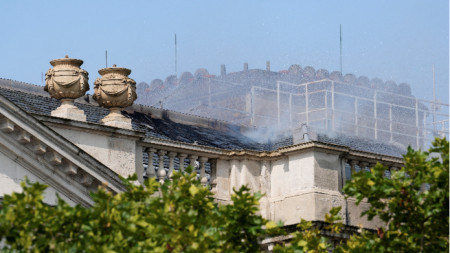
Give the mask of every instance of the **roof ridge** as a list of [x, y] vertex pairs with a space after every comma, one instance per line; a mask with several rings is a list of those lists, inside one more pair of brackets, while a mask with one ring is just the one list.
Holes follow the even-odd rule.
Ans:
[[31, 83], [26, 82], [13, 79], [11, 79], [0, 77], [0, 80], [11, 81], [19, 83], [28, 85], [38, 87], [45, 87], [43, 86]]
[[[0, 87], [12, 90], [20, 91], [32, 94], [40, 95], [45, 97], [49, 97], [48, 93], [44, 91], [44, 86], [28, 83], [11, 79], [1, 78], [0, 76]], [[2, 80], [7, 82], [1, 82]]]

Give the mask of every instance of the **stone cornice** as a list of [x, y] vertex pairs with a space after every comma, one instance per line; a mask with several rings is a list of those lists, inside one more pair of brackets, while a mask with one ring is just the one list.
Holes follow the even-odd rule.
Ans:
[[181, 152], [190, 153], [203, 153], [204, 156], [212, 158], [219, 158], [225, 160], [231, 160], [236, 159], [240, 160], [244, 159], [253, 160], [273, 160], [293, 154], [311, 151], [313, 150], [327, 153], [336, 154], [347, 159], [354, 159], [372, 161], [377, 161], [401, 165], [402, 163], [402, 158], [383, 155], [351, 149], [345, 146], [314, 141], [307, 142], [281, 148], [275, 151], [263, 151], [241, 150], [229, 150], [216, 148], [195, 144], [191, 144], [170, 140], [153, 137], [146, 137], [140, 144], [146, 147], [149, 146], [177, 152]]
[[288, 154], [302, 152], [313, 149], [318, 150], [329, 153], [338, 154], [349, 152], [349, 148], [344, 146], [333, 144], [324, 143], [316, 141], [311, 141], [309, 142], [308, 142], [297, 144], [291, 146], [285, 147], [278, 149], [278, 153], [279, 152], [286, 155]]
[[357, 150], [349, 150], [349, 151], [345, 156], [346, 159], [349, 160], [355, 159], [356, 160], [377, 161], [384, 163], [390, 164], [394, 164], [399, 166], [403, 165], [403, 158], [396, 157], [365, 152]]

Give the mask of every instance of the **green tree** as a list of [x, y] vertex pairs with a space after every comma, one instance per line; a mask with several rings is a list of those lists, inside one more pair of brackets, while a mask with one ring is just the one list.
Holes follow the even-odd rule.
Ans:
[[[377, 228], [376, 233], [368, 231], [352, 235], [350, 239], [335, 248], [333, 252], [449, 252], [449, 143], [445, 138], [435, 140], [428, 152], [416, 151], [410, 148], [404, 158], [404, 166], [396, 171], [392, 171], [390, 177], [385, 174], [387, 168], [379, 163], [369, 171], [361, 171], [352, 175], [352, 180], [345, 185], [344, 192], [347, 198], [352, 197], [356, 198], [358, 204], [365, 200], [370, 204], [370, 208], [361, 214], [371, 220], [376, 216], [384, 222], [385, 226]], [[320, 231], [313, 227], [312, 223], [302, 220], [299, 225], [300, 231], [295, 233], [291, 245], [284, 247], [280, 246], [276, 247], [275, 252], [325, 252], [332, 247]], [[325, 219], [330, 225], [324, 229], [333, 232], [339, 232], [341, 225], [338, 214], [339, 208], [333, 208]]]
[[360, 172], [355, 175], [353, 180], [345, 186], [344, 193], [348, 196], [355, 197], [358, 203], [365, 200], [370, 204], [370, 208], [363, 213], [370, 220], [376, 216], [386, 223], [385, 227], [378, 228], [376, 233], [365, 233], [351, 238], [342, 248], [343, 252], [449, 252], [449, 143], [445, 138], [435, 140], [428, 152], [416, 151], [410, 148], [404, 158], [404, 167], [397, 171], [393, 171], [390, 177], [385, 177], [386, 168], [378, 164], [368, 172]]
[[[281, 233], [277, 224], [267, 221], [257, 214], [258, 196], [251, 195], [245, 186], [234, 192], [231, 205], [218, 205], [209, 190], [201, 185], [194, 173], [175, 173], [172, 181], [168, 181], [161, 186], [153, 179], [146, 181], [144, 187], [124, 180], [128, 191], [114, 195], [103, 188], [92, 194], [95, 203], [93, 207], [70, 206], [60, 199], [56, 206], [45, 205], [42, 194], [46, 186], [38, 183], [22, 184], [24, 191], [4, 197], [3, 207], [0, 211], [0, 237], [5, 245], [5, 252], [182, 252], [258, 252], [260, 239], [275, 233]], [[449, 142], [445, 139], [436, 139], [428, 152], [409, 150], [404, 157], [405, 166], [387, 177], [385, 173], [387, 169], [378, 163], [370, 172], [362, 171], [354, 174], [352, 180], [344, 188], [345, 197], [355, 197], [358, 202], [367, 201], [371, 207], [362, 214], [370, 220], [376, 216], [385, 222], [385, 226], [378, 228], [375, 233], [368, 231], [352, 235], [350, 239], [334, 248], [334, 252], [449, 252]], [[328, 252], [332, 247], [329, 240], [323, 236], [323, 232], [340, 233], [343, 225], [339, 216], [340, 207], [332, 209], [325, 217], [326, 227], [320, 230], [311, 222], [302, 220], [297, 231], [288, 245], [276, 245], [274, 252]]]
[[172, 179], [161, 186], [153, 179], [146, 181], [144, 186], [136, 185], [125, 179], [128, 191], [114, 195], [103, 188], [92, 194], [95, 204], [89, 208], [78, 206], [71, 207], [60, 198], [56, 206], [50, 206], [44, 203], [42, 195], [47, 186], [37, 183], [30, 185], [23, 183], [23, 192], [5, 196], [0, 214], [0, 238], [4, 238], [6, 245], [3, 251], [38, 252], [255, 252], [259, 251], [259, 239], [268, 232], [263, 228], [267, 221], [257, 214], [258, 198], [249, 193], [249, 189], [244, 187], [234, 192], [231, 205], [219, 205], [215, 203], [209, 190], [201, 185], [196, 178], [196, 173], [175, 173]]

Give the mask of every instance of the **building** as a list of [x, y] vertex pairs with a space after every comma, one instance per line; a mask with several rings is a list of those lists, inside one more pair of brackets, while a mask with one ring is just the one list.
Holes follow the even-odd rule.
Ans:
[[[353, 171], [367, 169], [379, 161], [393, 170], [402, 166], [402, 156], [406, 147], [386, 142], [381, 138], [363, 138], [359, 135], [350, 135], [338, 131], [332, 136], [324, 134], [316, 124], [302, 124], [291, 130], [285, 129], [267, 139], [253, 138], [251, 134], [260, 129], [244, 124], [239, 124], [133, 103], [135, 97], [133, 80], [128, 78], [130, 70], [114, 67], [100, 70], [101, 78], [95, 81], [94, 96], [84, 94], [86, 89], [87, 74], [80, 70], [80, 60], [64, 58], [52, 61], [55, 68], [50, 70], [46, 77], [48, 94], [42, 87], [0, 78], [0, 162], [0, 196], [20, 190], [20, 183], [26, 176], [33, 181], [42, 182], [50, 186], [46, 194], [46, 201], [50, 204], [54, 203], [56, 192], [69, 203], [89, 206], [92, 202], [88, 193], [104, 182], [112, 192], [124, 191], [118, 175], [126, 177], [136, 172], [141, 183], [146, 177], [155, 177], [161, 181], [166, 180], [174, 170], [182, 170], [189, 164], [196, 166], [201, 182], [210, 187], [218, 202], [229, 203], [233, 189], [245, 184], [253, 191], [266, 194], [260, 201], [261, 214], [266, 218], [277, 221], [282, 220], [286, 226], [297, 224], [302, 219], [322, 221], [325, 213], [333, 206], [342, 206], [342, 218], [349, 229], [361, 224], [369, 229], [377, 225], [378, 220], [368, 221], [359, 215], [365, 207], [364, 203], [356, 207], [354, 199], [345, 199], [340, 190]], [[216, 80], [202, 72], [197, 79], [199, 85]], [[211, 96], [211, 104], [218, 106], [220, 101]], [[330, 81], [322, 81], [317, 84], [326, 88]], [[260, 111], [249, 117], [256, 122]], [[248, 94], [244, 93], [236, 99], [248, 98]], [[181, 79], [186, 78], [187, 74], [182, 74]], [[138, 98], [142, 94], [138, 87]], [[325, 124], [331, 123], [325, 118]]]

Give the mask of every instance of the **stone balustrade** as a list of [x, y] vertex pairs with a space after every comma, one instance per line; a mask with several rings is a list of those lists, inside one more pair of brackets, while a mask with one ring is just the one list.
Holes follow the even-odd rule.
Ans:
[[396, 161], [390, 160], [392, 161], [388, 161], [382, 158], [376, 159], [371, 159], [359, 157], [347, 157], [342, 160], [344, 161], [345, 175], [346, 180], [351, 180], [353, 174], [363, 170], [368, 171], [372, 168], [378, 163], [380, 163], [387, 168], [386, 173], [385, 171], [385, 176], [390, 177], [392, 171], [397, 170], [404, 165], [397, 158]]
[[170, 180], [175, 170], [176, 171], [184, 171], [189, 166], [193, 167], [196, 172], [197, 170], [198, 178], [204, 186], [210, 185], [214, 191], [215, 181], [212, 176], [215, 175], [216, 164], [216, 160], [209, 157], [200, 155], [188, 150], [181, 149], [176, 152], [155, 147], [146, 147], [144, 150], [143, 160], [144, 166], [144, 178], [156, 178], [161, 183], [167, 180]]

